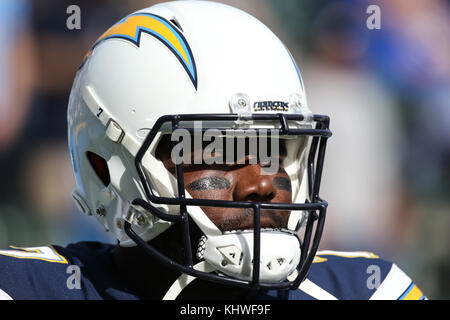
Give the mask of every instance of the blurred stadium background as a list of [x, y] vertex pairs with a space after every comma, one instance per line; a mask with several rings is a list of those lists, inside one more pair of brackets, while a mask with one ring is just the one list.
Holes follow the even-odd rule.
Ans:
[[[330, 115], [333, 137], [328, 146], [321, 196], [330, 202], [322, 249], [372, 251], [384, 258], [394, 261], [413, 278], [430, 299], [450, 299], [450, 37], [450, 1], [437, 0], [230, 0], [221, 2], [231, 4], [253, 14], [273, 30], [289, 48], [303, 74], [309, 104], [314, 112]], [[89, 47], [105, 30], [125, 15], [158, 2], [137, 0], [130, 1], [116, 0], [86, 1], [76, 0], [0, 0], [0, 152], [0, 247], [62, 244], [86, 240], [114, 241], [93, 219], [78, 212], [71, 198], [74, 183], [66, 139], [66, 107], [75, 71]], [[370, 30], [366, 27], [367, 7], [376, 3], [381, 9], [381, 30]], [[81, 30], [67, 30], [67, 7], [74, 3], [81, 8]], [[256, 52], [265, 48], [253, 48]]]

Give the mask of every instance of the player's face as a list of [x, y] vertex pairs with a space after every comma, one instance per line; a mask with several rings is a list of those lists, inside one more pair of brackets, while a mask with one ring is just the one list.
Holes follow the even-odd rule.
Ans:
[[[279, 163], [279, 171], [270, 173], [260, 164], [247, 164], [207, 165], [183, 164], [185, 189], [190, 193], [193, 198], [202, 199], [257, 202], [278, 203], [290, 203], [292, 198], [291, 181], [281, 164], [285, 156], [284, 146], [280, 144], [280, 155], [277, 159]], [[242, 208], [201, 207], [203, 210], [217, 227], [223, 231], [228, 231], [240, 229], [249, 229], [253, 227], [253, 210]], [[283, 228], [287, 226], [290, 211], [272, 210], [261, 210], [261, 228]], [[163, 161], [166, 168], [175, 176], [175, 166], [169, 155], [168, 148], [163, 148], [167, 149], [157, 154], [158, 158]]]

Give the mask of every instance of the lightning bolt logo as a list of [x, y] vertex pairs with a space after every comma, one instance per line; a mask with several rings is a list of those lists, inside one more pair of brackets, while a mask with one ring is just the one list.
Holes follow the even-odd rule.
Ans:
[[124, 39], [139, 47], [142, 33], [146, 33], [154, 37], [167, 47], [177, 58], [187, 73], [196, 90], [197, 88], [197, 73], [194, 59], [188, 43], [182, 34], [167, 20], [159, 16], [148, 13], [136, 13], [126, 17], [114, 25], [101, 36], [97, 39], [84, 58], [79, 69], [81, 69], [97, 45], [106, 40], [116, 38]]

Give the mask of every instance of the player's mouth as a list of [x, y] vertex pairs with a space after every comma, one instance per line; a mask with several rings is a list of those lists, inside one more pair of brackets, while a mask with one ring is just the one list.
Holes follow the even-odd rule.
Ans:
[[[253, 209], [245, 209], [238, 213], [228, 216], [225, 220], [217, 225], [222, 232], [226, 231], [241, 230], [253, 229], [254, 226], [253, 221]], [[265, 210], [261, 211], [260, 220], [260, 224], [261, 228], [269, 228], [278, 229], [285, 228], [287, 219], [283, 219], [284, 216], [288, 216], [287, 211], [281, 212], [277, 212], [273, 210]]]

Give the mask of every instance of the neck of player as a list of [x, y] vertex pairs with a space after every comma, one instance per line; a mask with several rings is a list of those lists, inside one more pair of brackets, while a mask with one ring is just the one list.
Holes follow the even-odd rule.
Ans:
[[[112, 258], [117, 269], [122, 279], [131, 291], [136, 294], [139, 298], [149, 300], [158, 300], [162, 299], [172, 285], [178, 278], [181, 274], [156, 260], [138, 246], [130, 247], [121, 247], [118, 244], [112, 253]], [[194, 300], [217, 299], [242, 299], [247, 296], [248, 291], [244, 289], [232, 286], [218, 284], [213, 282], [196, 279], [183, 289], [177, 298], [181, 300], [188, 299]], [[183, 261], [184, 254], [181, 236], [181, 225], [176, 224], [149, 242], [150, 245], [172, 259], [178, 262]], [[200, 236], [198, 229], [194, 227], [190, 229], [193, 248], [196, 249], [196, 245]]]

